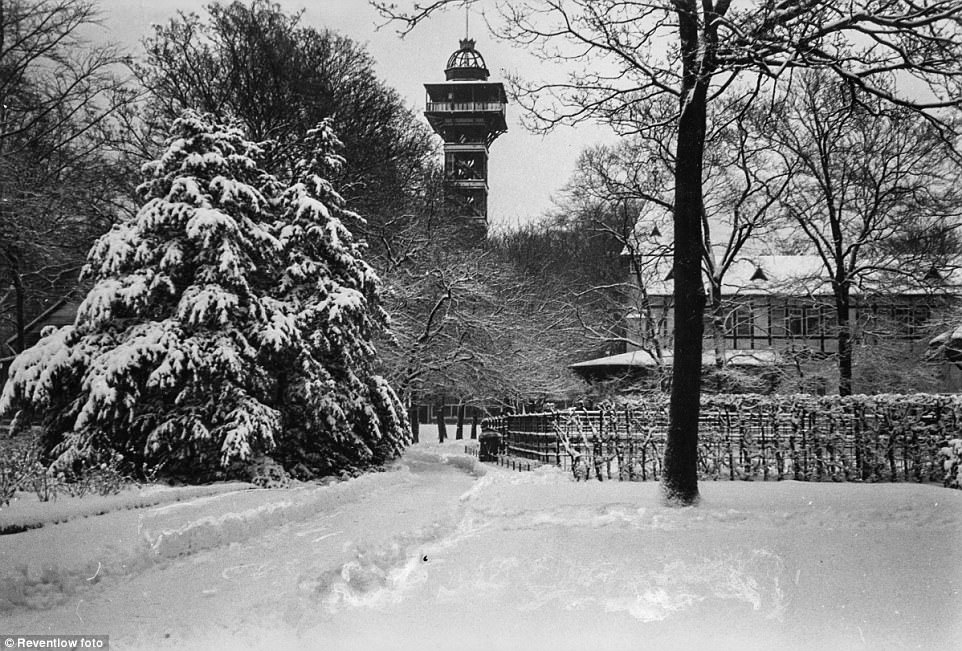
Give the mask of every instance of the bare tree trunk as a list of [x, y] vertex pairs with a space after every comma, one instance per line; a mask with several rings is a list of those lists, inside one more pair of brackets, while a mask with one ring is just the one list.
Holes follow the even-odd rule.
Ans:
[[702, 280], [702, 180], [704, 145], [706, 127], [708, 79], [697, 57], [708, 55], [700, 52], [696, 4], [692, 2], [678, 10], [679, 24], [685, 69], [685, 76], [681, 96], [681, 113], [678, 126], [675, 178], [674, 223], [674, 357], [669, 410], [670, 419], [665, 451], [663, 485], [669, 503], [688, 505], [696, 503], [699, 497], [697, 481], [698, 424], [700, 405], [701, 363], [705, 296]]
[[851, 395], [853, 390], [853, 354], [850, 295], [847, 286], [836, 290], [836, 305], [838, 326], [837, 337], [838, 349], [839, 395], [844, 396]]
[[439, 443], [444, 443], [447, 438], [446, 425], [444, 417], [444, 405], [443, 401], [437, 407], [436, 421], [437, 423]]
[[17, 352], [23, 352], [26, 347], [26, 322], [25, 299], [26, 292], [18, 264], [18, 260], [12, 258], [10, 270], [15, 293], [15, 312], [16, 342], [15, 347]]
[[460, 402], [458, 406], [457, 415], [457, 420], [455, 436], [455, 440], [463, 440], [465, 413], [465, 406], [463, 402]]
[[477, 439], [477, 434], [479, 418], [478, 417], [477, 407], [474, 407], [472, 417], [470, 436], [472, 440]]

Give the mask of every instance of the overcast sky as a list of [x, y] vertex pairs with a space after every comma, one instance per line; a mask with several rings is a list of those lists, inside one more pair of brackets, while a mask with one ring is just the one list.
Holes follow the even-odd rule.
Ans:
[[[280, 0], [279, 4], [289, 11], [305, 9], [303, 20], [306, 25], [332, 28], [365, 45], [376, 60], [379, 75], [402, 94], [419, 114], [424, 108], [424, 83], [444, 81], [443, 69], [449, 55], [456, 50], [465, 30], [464, 11], [453, 11], [433, 18], [402, 40], [391, 26], [376, 30], [381, 19], [365, 0]], [[509, 130], [491, 146], [489, 216], [493, 225], [514, 224], [540, 215], [551, 207], [551, 199], [569, 178], [581, 148], [608, 137], [609, 132], [600, 127], [565, 128], [546, 137], [530, 134], [520, 126], [518, 106], [509, 104]], [[202, 8], [210, 3], [193, 0], [99, 0], [105, 24], [114, 39], [139, 54], [139, 40], [148, 33], [152, 24], [165, 22], [179, 10], [203, 13]], [[485, 58], [493, 80], [503, 80], [506, 71], [528, 76], [537, 71], [538, 62], [521, 50], [493, 40], [479, 15], [471, 15], [471, 34], [478, 42], [477, 48]]]

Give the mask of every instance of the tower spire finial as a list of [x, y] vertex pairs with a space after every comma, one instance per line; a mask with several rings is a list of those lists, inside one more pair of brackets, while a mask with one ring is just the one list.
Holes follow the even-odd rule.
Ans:
[[465, 38], [466, 40], [470, 38], [469, 23], [470, 7], [466, 3], [465, 8]]

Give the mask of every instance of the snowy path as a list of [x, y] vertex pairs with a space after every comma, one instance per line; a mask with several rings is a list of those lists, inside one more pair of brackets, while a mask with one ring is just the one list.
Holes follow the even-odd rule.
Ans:
[[[85, 633], [108, 630], [114, 645], [124, 649], [132, 644], [149, 650], [165, 641], [178, 649], [186, 637], [198, 634], [218, 636], [256, 618], [281, 616], [289, 623], [303, 603], [310, 603], [318, 577], [356, 558], [358, 549], [389, 547], [399, 535], [432, 536], [435, 529], [453, 518], [458, 496], [469, 489], [474, 478], [459, 469], [437, 462], [427, 463], [415, 459], [407, 461], [400, 471], [370, 475], [351, 482], [353, 490], [333, 492], [315, 517], [274, 528], [257, 537], [157, 564], [138, 575], [122, 578], [109, 577], [93, 588], [80, 591], [59, 607], [49, 610], [20, 610], [4, 614], [5, 630], [35, 633]], [[28, 533], [52, 532], [52, 527]]]
[[[577, 483], [554, 469], [522, 474], [491, 467], [480, 480], [456, 467], [472, 468], [471, 460], [455, 457], [441, 464], [437, 446], [421, 445], [407, 455], [400, 470], [363, 477], [321, 498], [308, 517], [276, 526], [228, 545], [164, 561], [126, 577], [110, 576], [49, 610], [16, 610], [1, 614], [6, 632], [110, 634], [113, 649], [577, 649], [618, 646], [643, 649], [875, 649], [952, 648], [962, 635], [962, 493], [931, 486], [721, 482], [702, 485], [703, 505], [694, 509], [668, 509], [660, 506], [657, 484]], [[442, 450], [450, 455], [459, 449], [453, 443]]]

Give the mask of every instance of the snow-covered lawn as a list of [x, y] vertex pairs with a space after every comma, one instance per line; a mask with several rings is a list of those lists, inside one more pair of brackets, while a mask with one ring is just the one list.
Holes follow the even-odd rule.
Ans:
[[860, 649], [957, 648], [962, 636], [962, 491], [910, 484], [703, 483], [700, 507], [674, 510], [662, 506], [656, 483], [577, 483], [553, 467], [522, 473], [479, 464], [462, 454], [465, 442], [416, 445], [394, 469], [326, 487], [237, 491], [161, 506], [80, 518], [0, 538], [0, 573], [8, 600], [0, 609], [3, 632], [109, 634], [115, 649], [588, 649]]

